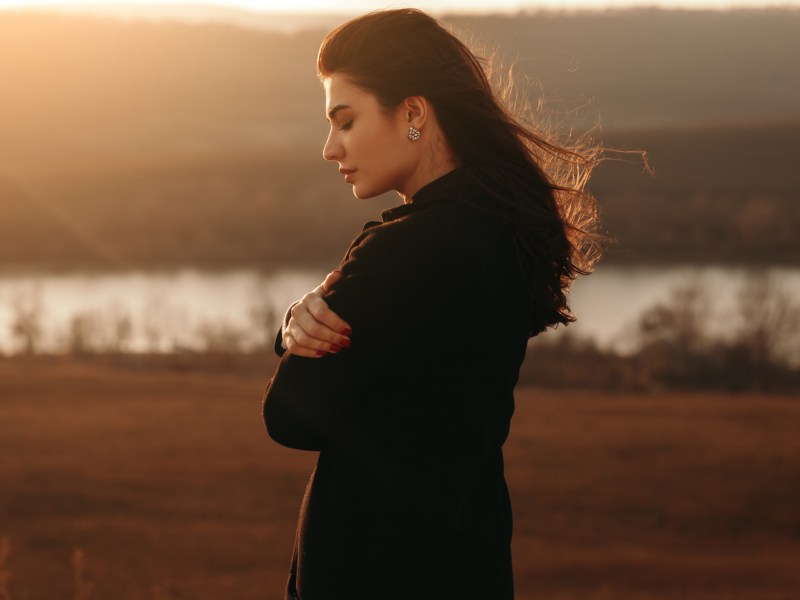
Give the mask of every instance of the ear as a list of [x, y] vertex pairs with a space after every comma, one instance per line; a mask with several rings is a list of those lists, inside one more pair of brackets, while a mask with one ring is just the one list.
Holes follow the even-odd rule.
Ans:
[[427, 100], [422, 96], [410, 96], [403, 100], [401, 104], [401, 113], [403, 121], [409, 126], [413, 126], [418, 129], [422, 128], [428, 119], [430, 114], [430, 107]]

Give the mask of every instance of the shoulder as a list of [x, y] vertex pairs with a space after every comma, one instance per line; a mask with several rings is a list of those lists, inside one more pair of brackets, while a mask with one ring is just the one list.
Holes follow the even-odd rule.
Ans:
[[511, 237], [511, 222], [490, 209], [490, 199], [473, 199], [450, 198], [386, 223], [374, 226], [365, 231], [357, 238], [349, 255], [350, 258], [379, 258], [389, 264], [399, 261], [407, 264], [419, 261], [445, 263], [457, 263], [477, 260], [484, 256], [496, 254]]

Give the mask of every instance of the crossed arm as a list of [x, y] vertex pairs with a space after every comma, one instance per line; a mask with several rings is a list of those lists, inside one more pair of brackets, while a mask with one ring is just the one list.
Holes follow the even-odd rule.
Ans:
[[279, 354], [287, 353], [310, 358], [318, 358], [330, 353], [335, 353], [350, 346], [349, 336], [352, 332], [349, 324], [332, 311], [322, 297], [342, 276], [341, 271], [337, 270], [328, 274], [322, 284], [307, 294], [300, 300], [292, 305], [286, 313], [276, 349], [280, 348]]

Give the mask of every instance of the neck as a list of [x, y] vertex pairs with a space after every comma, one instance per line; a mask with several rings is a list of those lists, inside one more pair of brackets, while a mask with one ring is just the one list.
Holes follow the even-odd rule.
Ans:
[[414, 195], [421, 189], [430, 183], [452, 171], [459, 166], [454, 160], [449, 159], [435, 164], [429, 164], [427, 169], [419, 169], [411, 176], [402, 190], [398, 190], [405, 204], [413, 202]]
[[429, 126], [428, 134], [421, 140], [419, 149], [418, 162], [416, 168], [401, 187], [397, 188], [405, 204], [412, 203], [415, 195], [420, 189], [457, 168], [459, 164], [453, 152], [437, 124], [432, 121]]

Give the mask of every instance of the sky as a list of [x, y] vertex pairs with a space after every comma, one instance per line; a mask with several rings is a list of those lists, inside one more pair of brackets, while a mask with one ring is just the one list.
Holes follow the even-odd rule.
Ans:
[[[590, 9], [619, 8], [635, 6], [657, 6], [667, 8], [707, 8], [722, 9], [747, 7], [760, 8], [771, 6], [800, 7], [800, 0], [418, 0], [411, 2], [399, 2], [367, 0], [237, 0], [223, 1], [173, 0], [166, 3], [172, 6], [181, 5], [203, 5], [207, 7], [217, 7], [239, 9], [256, 12], [357, 12], [394, 7], [413, 6], [432, 12], [457, 11], [462, 12], [505, 11], [544, 9]], [[78, 7], [108, 9], [147, 5], [152, 9], [157, 3], [152, 0], [127, 0], [121, 1], [85, 0], [78, 2], [74, 0], [0, 0], [0, 9], [39, 8], [54, 6], [69, 8]]]

